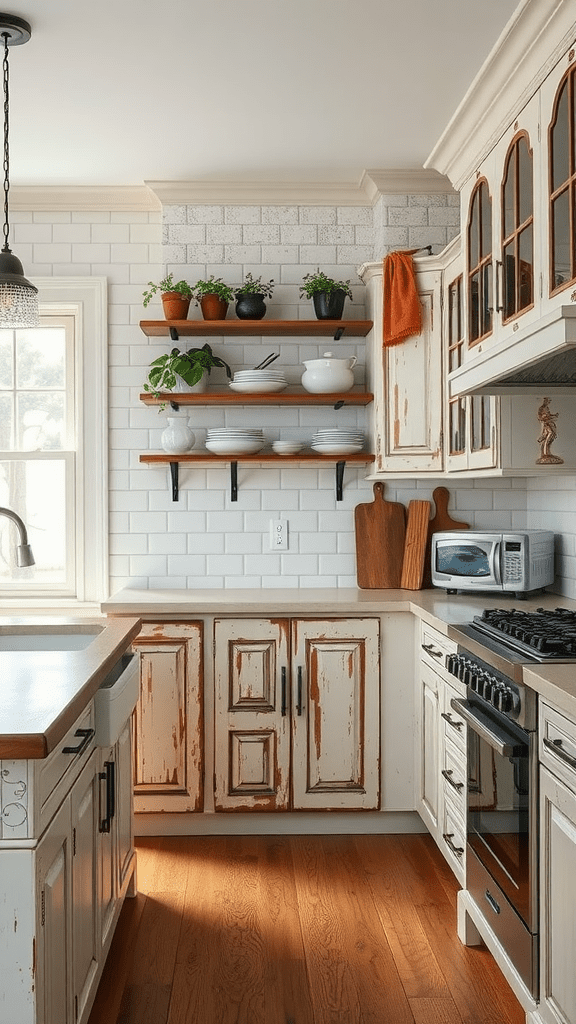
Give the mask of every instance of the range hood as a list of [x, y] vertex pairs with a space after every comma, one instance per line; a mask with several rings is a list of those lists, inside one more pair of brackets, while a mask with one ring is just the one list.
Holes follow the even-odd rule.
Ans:
[[449, 392], [451, 398], [469, 394], [522, 394], [538, 392], [542, 394], [576, 394], [576, 310], [576, 306], [561, 306], [512, 335], [486, 348], [469, 361], [449, 375]]

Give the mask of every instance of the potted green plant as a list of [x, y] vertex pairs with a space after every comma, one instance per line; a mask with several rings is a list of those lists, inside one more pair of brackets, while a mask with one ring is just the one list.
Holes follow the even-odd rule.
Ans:
[[271, 297], [274, 289], [274, 278], [267, 282], [263, 282], [261, 277], [256, 278], [248, 271], [245, 276], [243, 284], [234, 289], [236, 300], [236, 315], [241, 319], [262, 319], [266, 312], [265, 298]]
[[300, 298], [305, 297], [313, 300], [316, 315], [317, 319], [342, 319], [345, 297], [353, 298], [350, 286], [350, 280], [344, 281], [337, 281], [329, 277], [317, 267], [317, 272], [305, 274], [300, 289]]
[[143, 304], [145, 308], [157, 292], [161, 293], [164, 315], [167, 320], [183, 320], [187, 318], [188, 310], [193, 293], [190, 285], [183, 280], [174, 283], [173, 273], [169, 273], [160, 283], [148, 282], [148, 288], [143, 294]]
[[151, 364], [144, 390], [158, 398], [164, 392], [183, 389], [183, 383], [189, 388], [193, 388], [198, 385], [206, 384], [207, 378], [213, 367], [224, 368], [229, 379], [232, 377], [232, 371], [226, 362], [214, 354], [210, 345], [206, 343], [201, 348], [195, 347], [183, 352], [176, 348], [154, 360]]
[[222, 280], [211, 275], [208, 280], [200, 280], [193, 287], [193, 297], [196, 303], [200, 307], [204, 320], [221, 320], [225, 319], [229, 302], [234, 298], [234, 289]]

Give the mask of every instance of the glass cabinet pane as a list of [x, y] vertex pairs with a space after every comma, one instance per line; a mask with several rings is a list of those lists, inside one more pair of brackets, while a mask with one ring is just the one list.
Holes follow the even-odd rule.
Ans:
[[502, 224], [503, 236], [506, 237], [513, 231], [516, 224], [515, 207], [514, 201], [515, 193], [515, 149], [509, 155], [506, 167], [506, 171], [503, 186], [502, 219]]
[[449, 409], [449, 427], [450, 455], [462, 454], [466, 448], [466, 398], [460, 398], [451, 402]]
[[571, 259], [569, 204], [569, 193], [566, 189], [552, 203], [552, 258], [553, 272], [552, 289], [559, 287], [571, 279]]
[[522, 310], [531, 305], [533, 301], [533, 236], [532, 223], [519, 234], [519, 280], [518, 311]]
[[522, 225], [527, 219], [533, 216], [533, 181], [532, 156], [529, 150], [527, 139], [523, 136], [519, 141], [518, 150], [518, 226]]
[[556, 120], [551, 133], [550, 149], [551, 153], [551, 171], [552, 191], [554, 192], [569, 178], [568, 117], [568, 80], [566, 80], [561, 90], [556, 108]]
[[479, 395], [471, 396], [471, 451], [476, 452], [489, 447], [490, 443], [491, 426], [490, 417], [490, 400], [489, 396]]

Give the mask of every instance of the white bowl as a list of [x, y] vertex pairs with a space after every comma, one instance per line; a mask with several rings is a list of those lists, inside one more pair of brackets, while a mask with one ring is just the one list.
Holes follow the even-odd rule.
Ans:
[[277, 440], [272, 443], [272, 448], [277, 454], [288, 455], [296, 454], [304, 448], [304, 443]]
[[247, 441], [228, 439], [230, 440], [207, 440], [205, 444], [206, 448], [211, 452], [215, 454], [228, 455], [255, 454], [261, 450], [264, 446], [264, 441]]
[[318, 453], [327, 454], [349, 454], [361, 452], [363, 448], [363, 444], [343, 443], [327, 443], [313, 442], [310, 447]]
[[269, 393], [278, 392], [285, 389], [287, 385], [287, 381], [279, 381], [263, 380], [258, 382], [230, 382], [229, 387], [233, 390], [240, 393]]

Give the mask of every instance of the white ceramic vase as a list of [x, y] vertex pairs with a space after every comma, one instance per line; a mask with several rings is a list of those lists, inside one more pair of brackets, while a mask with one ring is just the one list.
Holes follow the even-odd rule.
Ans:
[[168, 425], [162, 433], [161, 438], [162, 448], [168, 453], [177, 454], [189, 451], [193, 446], [195, 442], [195, 435], [186, 421], [180, 417], [168, 417]]

